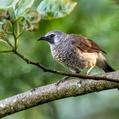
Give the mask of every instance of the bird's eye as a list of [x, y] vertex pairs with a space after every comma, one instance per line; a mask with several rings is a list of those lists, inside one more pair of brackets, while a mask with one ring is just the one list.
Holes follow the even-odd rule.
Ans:
[[56, 34], [52, 34], [49, 36], [53, 38], [55, 35]]

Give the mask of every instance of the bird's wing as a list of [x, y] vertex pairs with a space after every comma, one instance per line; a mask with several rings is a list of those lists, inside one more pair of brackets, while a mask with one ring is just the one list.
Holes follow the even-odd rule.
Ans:
[[91, 53], [96, 52], [100, 52], [100, 51], [104, 53], [107, 53], [101, 49], [99, 45], [98, 45], [93, 41], [89, 39], [87, 39], [87, 38], [80, 35], [77, 35], [71, 34], [69, 35], [70, 39], [71, 40], [73, 45], [81, 50], [81, 51], [86, 52], [90, 52]]

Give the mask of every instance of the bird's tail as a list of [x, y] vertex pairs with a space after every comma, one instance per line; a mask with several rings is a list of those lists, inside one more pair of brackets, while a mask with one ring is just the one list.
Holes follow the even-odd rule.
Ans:
[[115, 71], [105, 60], [105, 66], [103, 68], [104, 71], [107, 72], [111, 72]]

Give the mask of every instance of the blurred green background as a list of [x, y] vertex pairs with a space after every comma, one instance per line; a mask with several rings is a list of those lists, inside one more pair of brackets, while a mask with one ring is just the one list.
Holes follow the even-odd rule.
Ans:
[[[30, 59], [38, 61], [44, 65], [52, 69], [65, 70], [62, 66], [52, 59], [52, 58], [48, 44], [45, 42], [37, 42], [37, 39], [42, 35], [51, 30], [60, 30], [68, 33], [72, 33], [81, 34], [97, 42], [107, 53], [106, 57], [107, 57], [109, 63], [117, 70], [119, 66], [118, 60], [119, 62], [119, 0], [77, 0], [78, 4], [71, 14], [63, 18], [48, 21], [46, 20], [42, 20], [39, 25], [39, 30], [34, 32], [25, 32], [22, 36], [19, 47], [19, 51]], [[14, 114], [4, 118], [5, 119], [64, 119], [107, 119], [105, 118], [112, 119], [119, 119], [119, 91], [115, 89], [116, 90], [112, 90], [104, 91], [98, 93], [94, 93], [78, 97], [72, 97], [56, 101], [46, 104]], [[0, 99], [6, 98], [19, 93], [30, 89], [35, 87], [44, 85], [55, 82], [61, 79], [61, 76], [53, 75], [55, 74], [45, 73], [41, 70], [31, 65], [26, 64], [25, 62], [18, 57], [12, 54], [0, 54]], [[40, 3], [41, 0], [35, 0], [35, 6]], [[4, 47], [2, 43], [0, 43], [1, 47]]]

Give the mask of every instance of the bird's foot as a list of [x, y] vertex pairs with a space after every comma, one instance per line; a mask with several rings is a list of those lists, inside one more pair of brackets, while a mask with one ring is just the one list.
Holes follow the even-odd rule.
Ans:
[[60, 80], [56, 83], [57, 87], [59, 84], [64, 82], [70, 78], [69, 76], [64, 76], [66, 77], [62, 77], [64, 78]]

